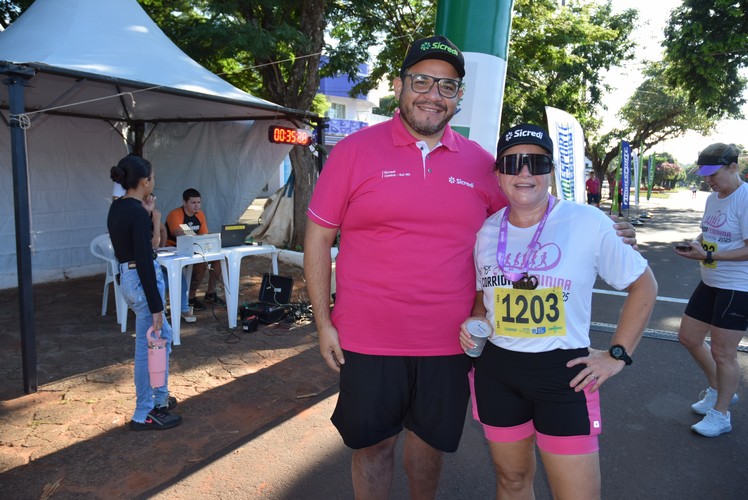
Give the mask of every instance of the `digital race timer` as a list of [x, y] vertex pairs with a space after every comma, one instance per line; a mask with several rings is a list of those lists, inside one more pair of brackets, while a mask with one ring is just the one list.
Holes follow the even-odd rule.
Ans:
[[305, 130], [281, 126], [274, 125], [269, 127], [268, 131], [269, 141], [272, 143], [287, 144], [305, 146], [311, 145], [312, 141], [312, 137], [311, 133]]

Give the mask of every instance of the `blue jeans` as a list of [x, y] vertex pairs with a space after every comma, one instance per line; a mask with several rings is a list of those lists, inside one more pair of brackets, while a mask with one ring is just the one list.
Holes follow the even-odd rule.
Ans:
[[[167, 405], [169, 395], [168, 386], [169, 356], [171, 352], [172, 333], [171, 326], [164, 317], [161, 337], [167, 339], [166, 383], [162, 387], [152, 388], [150, 384], [150, 377], [148, 367], [148, 342], [146, 336], [147, 330], [153, 325], [153, 319], [136, 269], [129, 269], [123, 270], [121, 265], [120, 270], [121, 288], [128, 306], [136, 314], [136, 332], [134, 366], [134, 379], [136, 394], [136, 407], [132, 419], [137, 422], [144, 422], [149, 412], [157, 405]], [[163, 302], [165, 291], [165, 282], [158, 263], [154, 261], [158, 288]]]

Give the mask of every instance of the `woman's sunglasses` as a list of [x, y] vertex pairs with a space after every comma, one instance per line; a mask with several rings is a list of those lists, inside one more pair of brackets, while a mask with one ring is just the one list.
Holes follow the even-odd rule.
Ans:
[[519, 175], [524, 165], [527, 165], [531, 175], [541, 175], [550, 173], [553, 167], [553, 162], [550, 156], [542, 154], [529, 154], [524, 153], [520, 154], [509, 154], [499, 158], [496, 162], [496, 168], [500, 173], [510, 175]]

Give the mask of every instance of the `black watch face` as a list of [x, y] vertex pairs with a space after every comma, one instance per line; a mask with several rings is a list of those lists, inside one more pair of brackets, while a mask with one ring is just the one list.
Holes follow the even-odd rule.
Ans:
[[611, 349], [611, 353], [614, 358], [619, 359], [623, 356], [623, 349], [620, 347], [616, 346], [612, 348]]

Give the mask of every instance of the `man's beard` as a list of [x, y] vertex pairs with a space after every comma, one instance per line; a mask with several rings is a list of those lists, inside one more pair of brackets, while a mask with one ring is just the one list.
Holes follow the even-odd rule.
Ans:
[[399, 106], [401, 117], [415, 132], [425, 137], [433, 136], [442, 131], [454, 115], [454, 112], [446, 114], [442, 120], [436, 123], [431, 122], [427, 119], [423, 120], [416, 119], [413, 109], [419, 104], [428, 104], [443, 110], [447, 111], [447, 107], [440, 103], [436, 103], [426, 100], [416, 100], [408, 108], [401, 102]]

